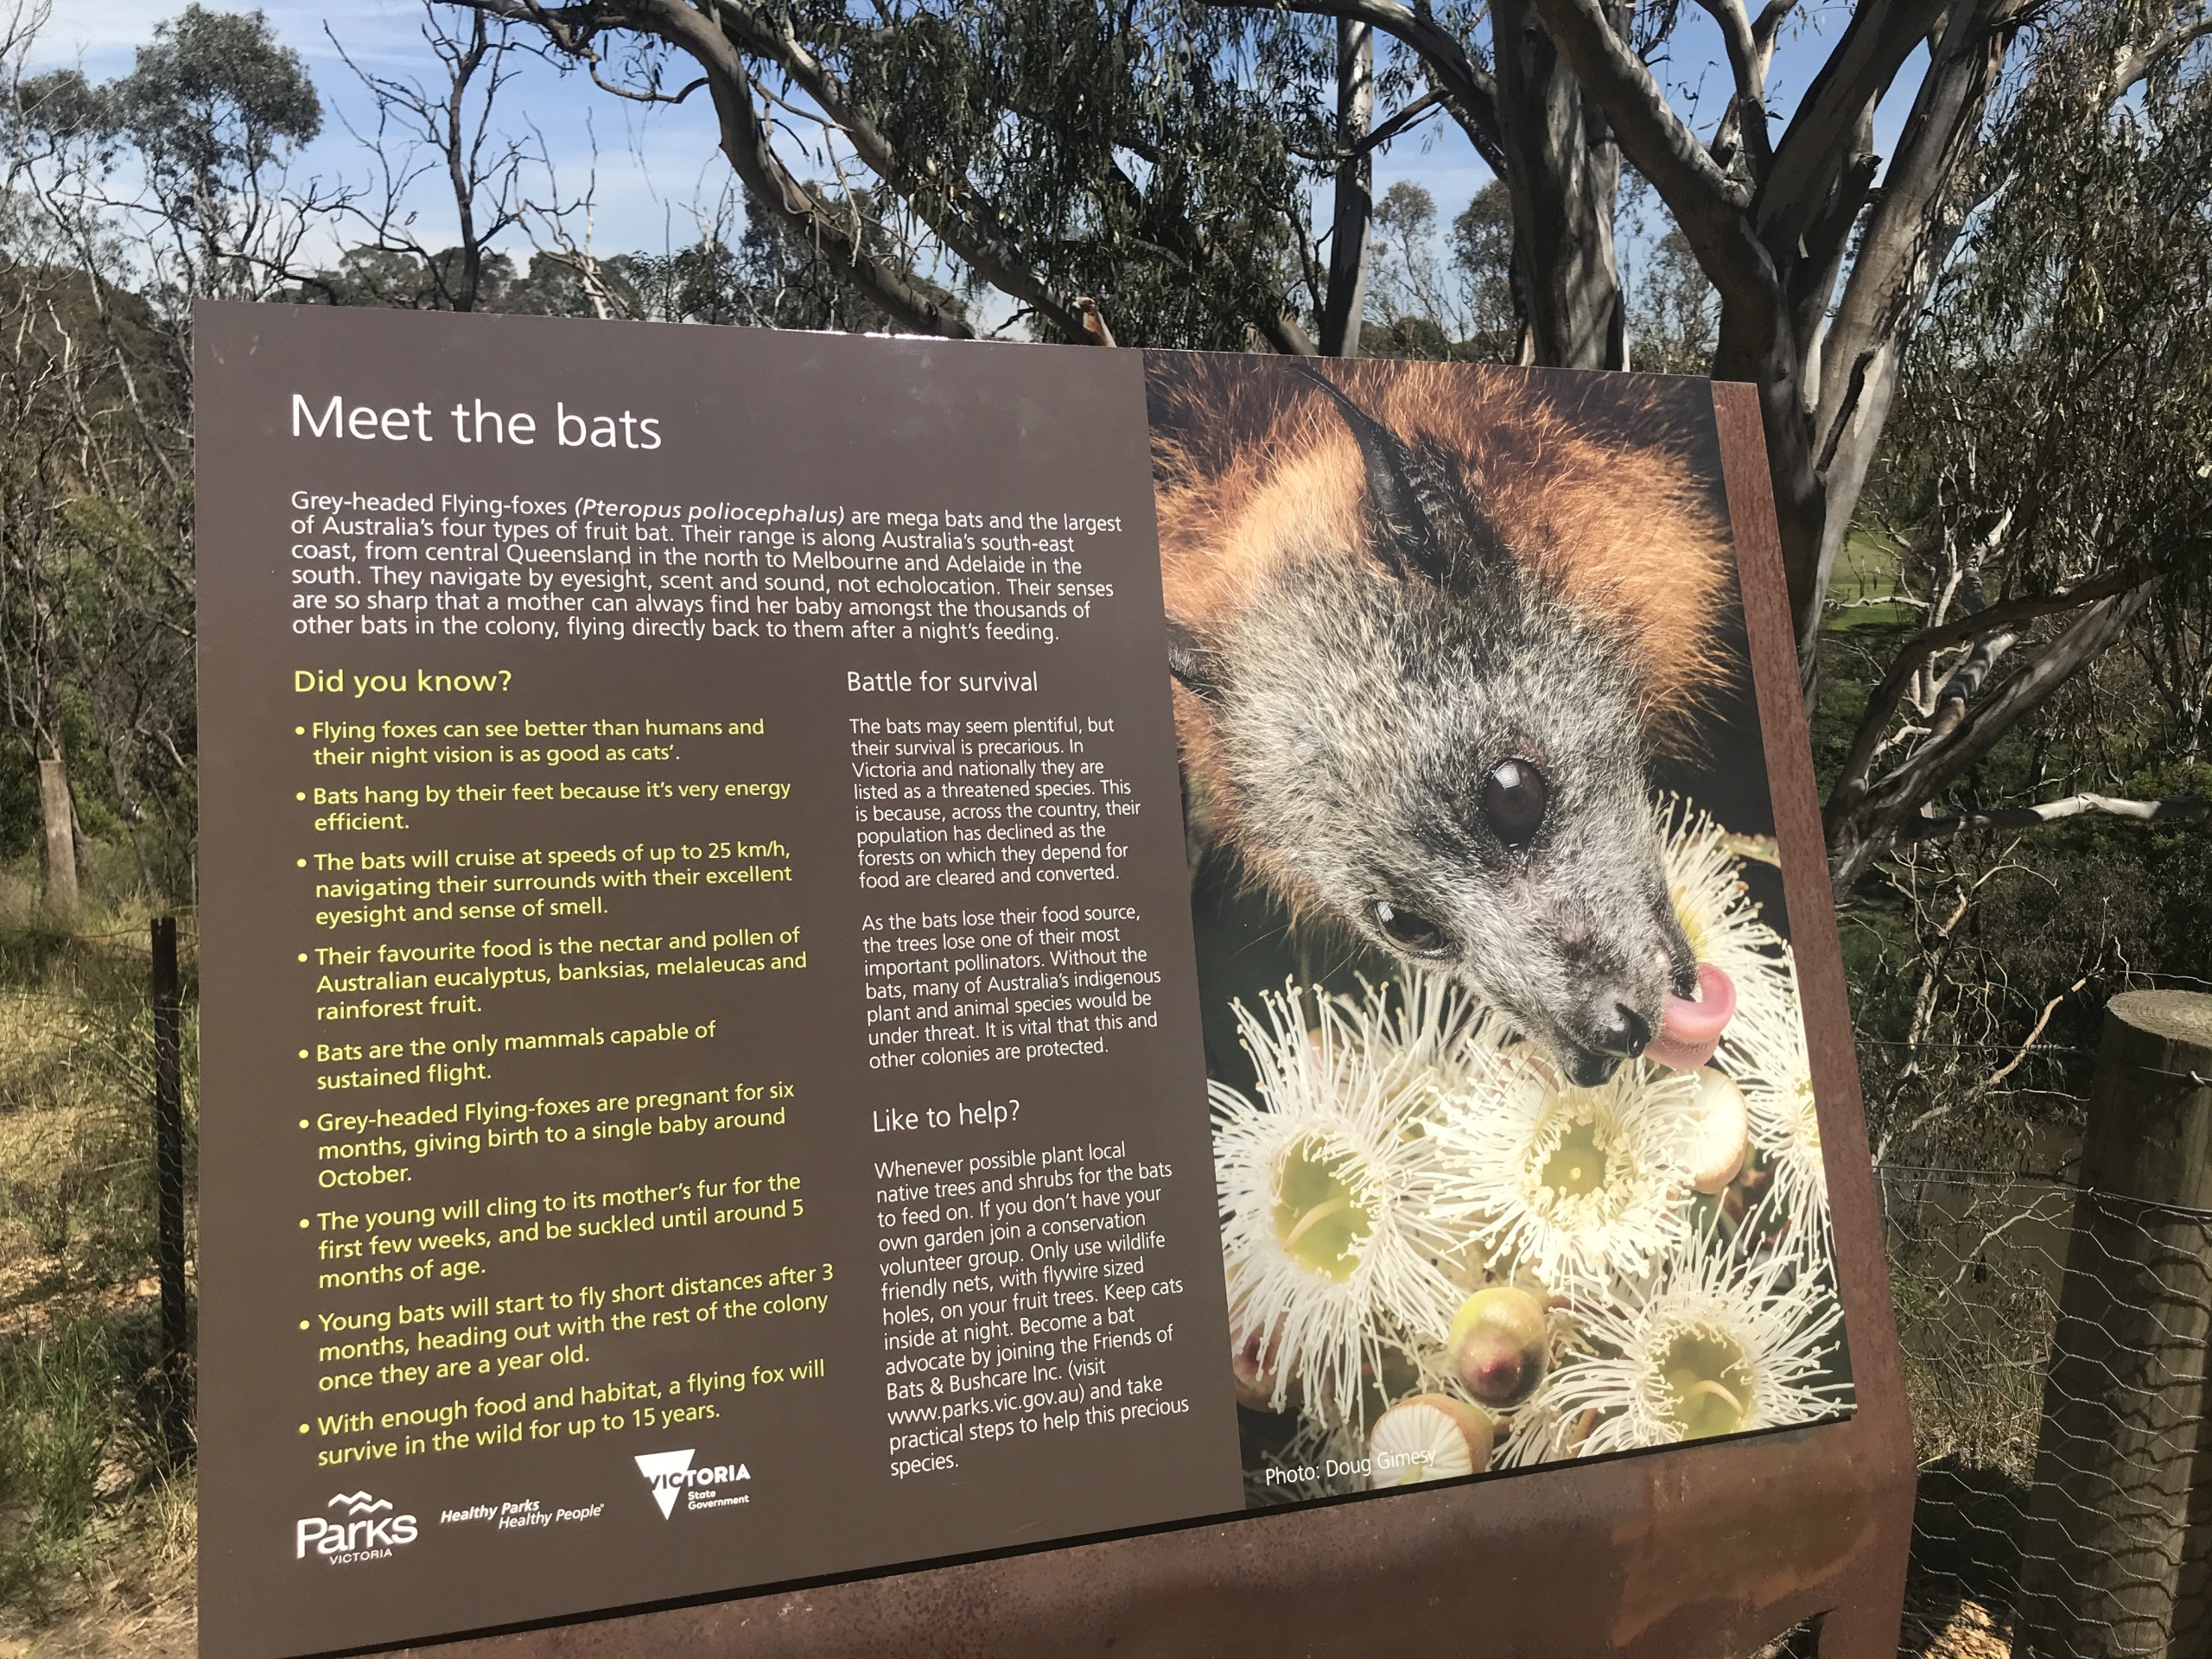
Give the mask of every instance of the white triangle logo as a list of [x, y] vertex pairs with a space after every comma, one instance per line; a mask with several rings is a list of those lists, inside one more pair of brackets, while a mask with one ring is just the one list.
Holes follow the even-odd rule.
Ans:
[[670, 1518], [682, 1484], [680, 1478], [689, 1469], [696, 1449], [636, 1455], [634, 1459], [641, 1475], [651, 1483], [652, 1495], [664, 1519]]

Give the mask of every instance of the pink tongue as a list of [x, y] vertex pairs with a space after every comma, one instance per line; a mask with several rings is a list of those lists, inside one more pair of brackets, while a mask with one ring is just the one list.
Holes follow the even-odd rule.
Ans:
[[1736, 1007], [1736, 994], [1731, 979], [1722, 969], [1710, 964], [1700, 964], [1698, 970], [1699, 998], [1694, 1001], [1670, 994], [1667, 996], [1660, 1033], [1644, 1051], [1644, 1058], [1658, 1065], [1678, 1071], [1694, 1071], [1710, 1060]]

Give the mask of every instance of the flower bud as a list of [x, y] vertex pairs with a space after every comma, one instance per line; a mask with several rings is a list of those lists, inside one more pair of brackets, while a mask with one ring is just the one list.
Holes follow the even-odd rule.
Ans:
[[1487, 1288], [1466, 1299], [1454, 1317], [1446, 1340], [1447, 1360], [1452, 1375], [1478, 1402], [1493, 1409], [1506, 1409], [1524, 1402], [1543, 1379], [1549, 1361], [1549, 1332], [1544, 1307], [1529, 1293], [1509, 1285]]
[[1494, 1439], [1493, 1427], [1484, 1413], [1450, 1396], [1425, 1393], [1399, 1402], [1378, 1418], [1370, 1440], [1370, 1486], [1377, 1489], [1471, 1475], [1486, 1467]]

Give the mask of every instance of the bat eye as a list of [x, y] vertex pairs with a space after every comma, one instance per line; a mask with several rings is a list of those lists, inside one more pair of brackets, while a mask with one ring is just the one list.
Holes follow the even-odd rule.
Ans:
[[1421, 956], [1439, 957], [1450, 953], [1450, 940], [1441, 927], [1424, 916], [1378, 899], [1370, 905], [1370, 912], [1376, 926], [1390, 941], [1407, 951]]
[[1480, 795], [1480, 809], [1486, 823], [1504, 844], [1516, 849], [1524, 847], [1535, 838], [1544, 820], [1548, 798], [1548, 785], [1542, 773], [1534, 765], [1516, 758], [1502, 760], [1484, 780]]

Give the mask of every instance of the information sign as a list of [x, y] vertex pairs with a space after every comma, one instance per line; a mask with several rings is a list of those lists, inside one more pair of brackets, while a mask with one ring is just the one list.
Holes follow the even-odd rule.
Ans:
[[871, 1571], [1455, 1479], [1478, 1505], [1550, 1466], [1847, 1416], [1854, 1399], [1816, 1108], [1711, 391], [1700, 381], [218, 304], [196, 317], [202, 789], [202, 1650], [260, 1656], [358, 1647]]

